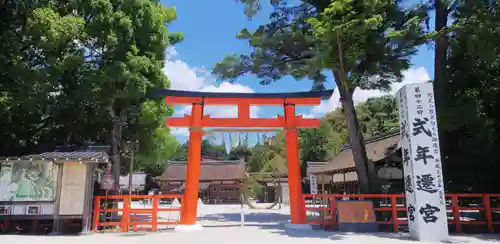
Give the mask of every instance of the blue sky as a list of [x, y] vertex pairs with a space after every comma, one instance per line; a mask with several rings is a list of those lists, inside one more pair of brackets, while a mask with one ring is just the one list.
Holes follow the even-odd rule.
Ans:
[[[266, 23], [270, 12], [270, 6], [263, 0], [263, 9], [251, 21], [243, 14], [243, 5], [237, 4], [232, 0], [203, 1], [169, 0], [163, 0], [163, 4], [168, 7], [172, 6], [177, 9], [177, 20], [169, 24], [169, 32], [184, 32], [185, 40], [170, 50], [164, 71], [172, 82], [172, 89], [183, 90], [197, 90], [217, 92], [289, 92], [308, 91], [311, 87], [311, 81], [305, 80], [297, 81], [291, 78], [286, 78], [267, 86], [261, 86], [255, 77], [248, 76], [240, 78], [236, 84], [217, 83], [210, 73], [212, 67], [227, 55], [235, 53], [247, 53], [251, 51], [246, 41], [238, 40], [234, 37], [242, 28], [255, 29], [261, 24]], [[428, 46], [422, 46], [417, 55], [412, 58], [412, 68], [405, 73], [406, 83], [424, 82], [433, 76], [433, 50]], [[319, 107], [301, 107], [296, 111], [310, 117], [320, 117], [326, 112], [331, 111], [339, 106], [337, 93], [331, 99], [323, 102]], [[273, 117], [278, 113], [282, 114], [282, 109], [271, 107], [252, 108], [252, 116], [267, 117]], [[235, 117], [236, 108], [220, 107], [213, 107], [206, 110], [215, 117]], [[360, 91], [355, 92], [355, 102], [360, 102], [370, 97], [379, 96], [384, 93], [376, 91]], [[173, 132], [180, 142], [184, 142], [187, 138], [187, 129], [174, 129]], [[180, 116], [184, 113], [189, 113], [189, 107], [176, 107], [176, 116]], [[398, 84], [393, 86], [393, 92], [400, 88], [403, 84]], [[327, 88], [334, 88], [333, 81], [327, 83]]]

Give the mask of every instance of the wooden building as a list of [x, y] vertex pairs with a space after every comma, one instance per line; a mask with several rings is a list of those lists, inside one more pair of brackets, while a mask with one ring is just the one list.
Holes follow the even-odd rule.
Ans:
[[259, 183], [263, 186], [263, 192], [258, 197], [257, 201], [264, 203], [269, 203], [273, 202], [278, 201], [285, 204], [289, 204], [290, 200], [289, 195], [289, 190], [287, 174], [288, 173], [282, 172], [286, 170], [280, 170], [276, 172], [260, 172], [250, 173], [251, 176]]
[[56, 232], [85, 232], [90, 230], [93, 188], [97, 177], [97, 165], [101, 163], [107, 163], [108, 157], [107, 153], [96, 151], [72, 151], [70, 152], [48, 152], [37, 155], [30, 155], [18, 157], [0, 158], [0, 232], [7, 233], [34, 233], [38, 234]]
[[[399, 132], [395, 132], [384, 135], [371, 138], [365, 141], [366, 150], [369, 163], [374, 164], [379, 178], [384, 181], [384, 186], [390, 186], [389, 192], [401, 192], [403, 189], [403, 174], [401, 162], [401, 151], [399, 143], [400, 139]], [[332, 193], [359, 193], [359, 186], [358, 179], [352, 153], [351, 147], [347, 145], [329, 162], [308, 162], [307, 171], [308, 175], [313, 174], [318, 176], [317, 182], [319, 191], [322, 189]]]
[[[241, 160], [229, 161], [220, 161], [204, 159], [201, 163], [199, 190], [199, 197], [206, 203], [240, 203], [240, 186], [245, 177], [245, 162]], [[152, 179], [159, 184], [161, 193], [163, 194], [184, 193], [186, 177], [187, 162], [183, 161], [169, 161], [162, 175]]]

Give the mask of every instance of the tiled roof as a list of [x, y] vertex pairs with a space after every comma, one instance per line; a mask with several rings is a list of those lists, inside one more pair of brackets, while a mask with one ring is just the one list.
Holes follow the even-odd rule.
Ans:
[[45, 152], [40, 154], [20, 156], [21, 157], [10, 157], [0, 158], [1, 161], [31, 160], [55, 161], [68, 160], [66, 161], [75, 160], [85, 162], [107, 162], [109, 158], [105, 152], [95, 151], [73, 151], [69, 152]]
[[[370, 162], [377, 162], [391, 154], [397, 150], [399, 146], [400, 137], [399, 132], [397, 132], [387, 135], [381, 136], [367, 140], [365, 144], [367, 156]], [[312, 167], [308, 169], [308, 173], [312, 173], [316, 174], [321, 173], [332, 173], [350, 171], [356, 170], [355, 169], [354, 161], [351, 148], [349, 147], [342, 151], [334, 157], [332, 161], [322, 167]]]
[[[236, 180], [240, 180], [244, 178], [245, 174], [245, 163], [241, 161], [218, 161], [214, 162], [212, 161], [210, 162], [201, 162], [200, 177], [200, 181], [213, 181]], [[161, 176], [155, 177], [154, 180], [165, 181], [185, 181], [186, 171], [187, 167], [187, 163], [183, 161], [169, 161], [166, 168]]]

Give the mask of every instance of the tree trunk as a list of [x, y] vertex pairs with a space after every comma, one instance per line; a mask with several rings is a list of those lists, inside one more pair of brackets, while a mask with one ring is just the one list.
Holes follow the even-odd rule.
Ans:
[[107, 107], [108, 112], [112, 121], [112, 129], [110, 134], [111, 138], [112, 155], [111, 156], [112, 166], [112, 170], [111, 174], [114, 181], [114, 188], [119, 191], [119, 182], [121, 167], [121, 161], [120, 163], [121, 156], [120, 147], [122, 134], [122, 130], [124, 119], [120, 115], [121, 113], [115, 111], [113, 104], [115, 103], [113, 99]]
[[119, 189], [119, 182], [121, 166], [120, 157], [120, 147], [119, 149], [121, 139], [121, 135], [122, 125], [118, 118], [114, 118], [113, 121], [113, 127], [111, 132], [112, 144], [112, 177], [114, 181], [114, 187], [115, 189]]
[[[435, 42], [435, 48], [434, 69], [435, 73], [434, 78], [434, 89], [436, 98], [443, 98], [442, 94], [446, 91], [446, 62], [447, 58], [448, 44], [447, 35], [440, 35]], [[435, 0], [435, 30], [439, 32], [443, 30], [447, 25], [447, 20], [449, 11], [447, 10], [448, 0]], [[437, 99], [436, 102], [438, 112], [443, 105], [443, 99]]]
[[341, 78], [334, 72], [336, 82], [339, 93], [344, 115], [347, 123], [349, 140], [358, 178], [361, 193], [378, 193], [380, 189], [376, 172], [374, 166], [371, 162], [368, 162], [364, 140], [355, 109], [353, 98], [354, 89], [348, 87], [343, 83], [341, 82]]

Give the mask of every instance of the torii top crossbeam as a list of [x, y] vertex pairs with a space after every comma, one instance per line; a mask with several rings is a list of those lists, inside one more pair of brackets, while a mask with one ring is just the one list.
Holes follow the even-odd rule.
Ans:
[[[195, 114], [189, 115], [185, 114], [182, 118], [169, 118], [167, 121], [167, 126], [172, 127], [188, 127], [192, 128], [196, 127], [200, 128], [204, 127], [261, 128], [305, 128], [318, 127], [320, 123], [320, 119], [303, 118], [302, 115], [295, 116], [295, 106], [300, 105], [310, 106], [319, 105], [322, 99], [330, 98], [334, 90], [290, 93], [219, 93], [197, 92], [170, 90], [166, 89], [159, 92], [158, 96], [165, 96], [166, 104], [173, 105], [192, 105], [198, 107], [203, 110], [203, 105], [230, 105], [238, 107], [238, 118], [211, 118], [210, 115], [204, 115], [201, 110], [201, 119], [191, 117]], [[250, 118], [250, 105], [269, 106], [282, 105], [285, 110], [285, 116], [278, 115], [276, 118]]]

